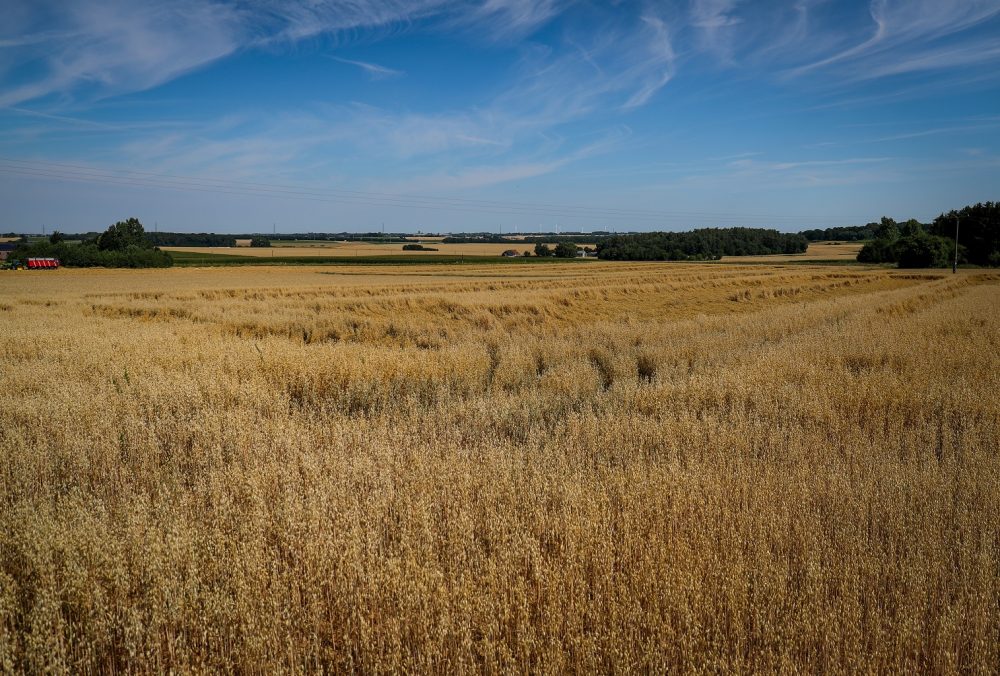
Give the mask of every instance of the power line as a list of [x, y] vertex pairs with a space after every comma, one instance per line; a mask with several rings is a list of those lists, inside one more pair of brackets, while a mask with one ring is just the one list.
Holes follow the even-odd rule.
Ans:
[[[40, 169], [32, 167], [7, 167], [0, 165], [0, 171], [17, 175], [157, 188], [174, 189], [225, 194], [256, 196], [266, 192], [275, 196], [316, 201], [357, 203], [369, 205], [492, 213], [502, 212], [520, 214], [534, 214], [594, 220], [611, 219], [629, 219], [651, 221], [660, 221], [693, 217], [708, 218], [739, 218], [745, 221], [758, 219], [771, 221], [791, 219], [797, 222], [834, 222], [829, 219], [803, 219], [786, 216], [762, 216], [699, 212], [653, 212], [649, 215], [624, 211], [619, 214], [616, 210], [566, 206], [564, 211], [553, 211], [554, 207], [541, 206], [532, 208], [528, 205], [496, 203], [497, 207], [477, 206], [473, 200], [469, 205], [448, 203], [453, 198], [418, 198], [404, 199], [387, 196], [383, 197], [362, 198], [354, 195], [337, 196], [337, 190], [324, 193], [259, 187], [254, 189], [241, 187], [239, 183], [214, 185], [210, 183], [199, 183], [191, 179], [155, 179], [90, 171]], [[432, 200], [445, 201], [437, 204]]]
[[631, 220], [649, 222], [680, 221], [688, 219], [785, 222], [804, 223], [836, 223], [841, 221], [789, 215], [748, 214], [690, 211], [654, 211], [631, 209], [588, 207], [542, 203], [507, 202], [371, 192], [343, 189], [307, 190], [294, 186], [175, 175], [129, 170], [104, 170], [78, 165], [0, 157], [0, 172], [30, 177], [178, 190], [244, 196], [268, 196], [299, 200], [479, 213], [503, 213], [517, 215], [535, 215], [593, 221], [612, 220]]
[[592, 213], [597, 212], [618, 215], [646, 215], [660, 217], [667, 215], [690, 216], [729, 216], [803, 220], [812, 217], [789, 215], [692, 211], [659, 211], [632, 209], [588, 207], [545, 203], [528, 203], [509, 201], [496, 201], [386, 193], [352, 190], [340, 188], [321, 191], [304, 191], [299, 186], [219, 179], [207, 177], [196, 177], [131, 170], [103, 170], [87, 166], [36, 160], [28, 161], [0, 156], [0, 161], [25, 165], [43, 165], [51, 167], [71, 169], [111, 176], [116, 174], [178, 180], [184, 182], [197, 182], [205, 184], [218, 184], [223, 187], [243, 187], [280, 192], [290, 191], [296, 194], [311, 195], [341, 194], [380, 199], [431, 201], [494, 207], [542, 209], [577, 210]]

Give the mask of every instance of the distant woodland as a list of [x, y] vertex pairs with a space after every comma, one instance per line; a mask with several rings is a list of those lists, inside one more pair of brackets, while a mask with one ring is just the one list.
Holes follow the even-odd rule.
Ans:
[[[859, 253], [857, 261], [867, 263], [894, 263], [903, 268], [944, 267], [957, 263], [993, 267], [1000, 266], [1000, 203], [986, 202], [941, 214], [930, 224], [923, 224], [913, 219], [902, 223], [884, 217], [874, 229], [873, 236]], [[956, 235], [958, 242], [957, 253], [955, 249]]]
[[804, 253], [808, 246], [808, 240], [800, 234], [783, 233], [770, 229], [736, 227], [732, 228], [706, 228], [683, 232], [655, 232], [613, 236], [597, 243], [597, 255], [599, 259], [610, 260], [691, 261], [717, 260], [723, 256], [735, 256]]
[[[865, 242], [856, 260], [871, 264], [894, 264], [900, 267], [948, 267], [956, 261], [955, 237], [958, 230], [957, 263], [963, 265], [1000, 267], [1000, 202], [986, 202], [943, 213], [928, 224], [912, 219], [901, 223], [887, 217], [864, 225], [805, 230], [799, 233], [783, 233], [773, 229], [740, 227], [699, 229], [683, 232], [652, 232], [617, 234], [601, 231], [586, 234], [577, 232], [517, 237], [520, 244], [535, 244], [535, 256], [576, 257], [578, 244], [596, 244], [597, 257], [604, 260], [661, 261], [710, 261], [726, 256], [743, 256], [806, 253], [809, 242], [833, 240]], [[13, 257], [54, 256], [68, 266], [159, 267], [171, 265], [170, 256], [157, 247], [168, 246], [232, 247], [238, 239], [249, 239], [254, 247], [268, 247], [272, 241], [351, 241], [405, 243], [404, 250], [432, 250], [399, 233], [286, 233], [273, 235], [158, 232], [147, 232], [136, 218], [116, 223], [103, 233], [68, 236], [56, 232], [47, 240], [22, 240]], [[494, 233], [464, 233], [444, 238], [444, 243], [512, 243], [514, 238]]]

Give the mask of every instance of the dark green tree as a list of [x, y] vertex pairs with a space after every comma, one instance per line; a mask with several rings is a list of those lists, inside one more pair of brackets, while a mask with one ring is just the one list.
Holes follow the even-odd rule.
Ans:
[[857, 258], [857, 262], [868, 263], [878, 263], [895, 262], [895, 255], [893, 247], [897, 240], [891, 240], [877, 239], [865, 244], [859, 252]]
[[878, 226], [876, 226], [874, 234], [875, 238], [879, 240], [894, 241], [898, 238], [900, 233], [898, 225], [893, 219], [886, 217], [882, 217]]
[[49, 242], [52, 244], [58, 244], [65, 241], [65, 235], [56, 229], [49, 237]]
[[921, 233], [900, 238], [894, 246], [896, 259], [900, 268], [914, 268], [945, 267], [949, 266], [949, 255], [952, 247], [946, 239]]
[[972, 264], [986, 266], [1000, 266], [1000, 202], [988, 202], [967, 206], [958, 211], [953, 211], [939, 215], [929, 227], [930, 234], [954, 240], [956, 220], [960, 221], [958, 239], [960, 248], [964, 248], [967, 261]]
[[560, 258], [576, 258], [578, 248], [575, 244], [568, 242], [561, 242], [556, 245], [554, 252], [554, 256]]
[[772, 229], [737, 227], [733, 228], [706, 228], [685, 232], [654, 232], [612, 236], [597, 242], [597, 257], [606, 260], [716, 260], [723, 256], [789, 254], [806, 252], [808, 240], [800, 234], [781, 233]]
[[250, 247], [261, 248], [266, 248], [271, 246], [270, 240], [266, 238], [257, 236], [252, 238], [251, 239]]
[[899, 237], [913, 237], [925, 233], [924, 227], [920, 222], [915, 219], [911, 219], [899, 225]]
[[547, 244], [537, 243], [534, 248], [535, 255], [541, 257], [548, 257], [552, 256], [554, 252], [549, 248]]
[[150, 244], [146, 240], [143, 225], [135, 218], [130, 218], [125, 221], [120, 221], [111, 226], [102, 234], [97, 239], [98, 248], [103, 251], [123, 251], [131, 246], [142, 248], [150, 248]]
[[897, 262], [897, 247], [901, 234], [901, 230], [905, 232], [907, 236], [914, 236], [924, 232], [918, 221], [911, 219], [901, 226], [891, 218], [882, 217], [880, 223], [874, 226], [875, 239], [865, 244], [860, 251], [857, 257], [858, 261], [864, 263], [888, 263]]
[[845, 226], [822, 229], [812, 229], [803, 231], [799, 233], [805, 237], [810, 241], [826, 241], [830, 240], [853, 241], [869, 240], [875, 238], [875, 229], [880, 224], [876, 223], [869, 223], [863, 226]]

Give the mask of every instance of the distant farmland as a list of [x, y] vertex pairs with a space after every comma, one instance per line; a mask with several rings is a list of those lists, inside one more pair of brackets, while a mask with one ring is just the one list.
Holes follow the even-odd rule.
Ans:
[[268, 256], [245, 256], [228, 254], [229, 248], [206, 248], [198, 250], [177, 248], [170, 252], [175, 264], [184, 267], [213, 266], [227, 266], [325, 265], [358, 267], [371, 266], [483, 265], [496, 266], [500, 265], [509, 266], [539, 265], [548, 263], [573, 264], [578, 259], [560, 259], [529, 257], [476, 256], [468, 255], [443, 254], [432, 252], [401, 252], [397, 255], [323, 255], [293, 256], [285, 255], [281, 247], [275, 247]]
[[726, 256], [721, 259], [725, 262], [793, 262], [803, 260], [817, 260], [846, 262], [855, 261], [864, 242], [810, 242], [807, 251], [801, 254], [781, 254], [762, 256]]
[[506, 250], [516, 250], [519, 254], [525, 251], [534, 251], [534, 244], [527, 245], [520, 242], [500, 243], [448, 244], [437, 241], [428, 241], [423, 244], [438, 251], [403, 251], [404, 243], [338, 242], [318, 242], [306, 244], [296, 242], [274, 241], [271, 248], [229, 247], [162, 247], [168, 251], [199, 253], [210, 253], [256, 257], [281, 256], [361, 256], [413, 255], [420, 256], [442, 255], [465, 256], [499, 256]]
[[[515, 250], [520, 254], [525, 251], [534, 252], [534, 245], [515, 241], [508, 243], [474, 243], [448, 244], [424, 238], [417, 238], [427, 246], [437, 251], [403, 251], [403, 243], [335, 242], [316, 241], [304, 242], [274, 241], [271, 247], [254, 248], [244, 247], [161, 247], [165, 250], [176, 254], [179, 261], [185, 263], [196, 260], [201, 256], [235, 256], [259, 258], [304, 258], [313, 257], [334, 258], [386, 256], [404, 257], [416, 260], [425, 257], [430, 259], [449, 260], [443, 257], [499, 257], [504, 251]], [[827, 242], [813, 242], [805, 253], [792, 255], [724, 257], [723, 262], [793, 262], [803, 260], [853, 261], [863, 244], [856, 242], [837, 243]]]

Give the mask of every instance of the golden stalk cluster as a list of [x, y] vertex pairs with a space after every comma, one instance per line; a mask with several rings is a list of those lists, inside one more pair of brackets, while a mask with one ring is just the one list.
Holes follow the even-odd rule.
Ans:
[[303, 268], [11, 273], [0, 284], [0, 671], [721, 672], [991, 672], [1000, 661], [1000, 278], [973, 270], [950, 276], [852, 268], [593, 263], [570, 266], [363, 269]]

